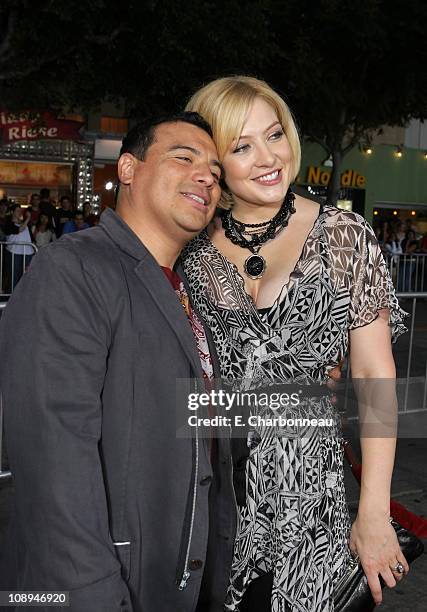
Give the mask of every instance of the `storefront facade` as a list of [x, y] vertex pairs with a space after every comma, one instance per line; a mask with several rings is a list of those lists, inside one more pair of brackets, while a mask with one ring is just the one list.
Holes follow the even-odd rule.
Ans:
[[[424, 150], [408, 147], [397, 147], [393, 145], [380, 144], [372, 147], [371, 150], [355, 148], [345, 156], [342, 168], [341, 179], [342, 190], [340, 196], [342, 207], [358, 212], [371, 222], [376, 218], [388, 219], [392, 216], [397, 216], [403, 220], [410, 216], [419, 224], [421, 231], [427, 231], [427, 157]], [[297, 184], [303, 186], [314, 195], [321, 195], [325, 193], [331, 167], [325, 164], [325, 152], [320, 146], [312, 143], [305, 143], [303, 147], [303, 157]]]
[[70, 195], [79, 209], [87, 200], [96, 205], [93, 199], [94, 143], [85, 139], [82, 133], [83, 123], [59, 119], [49, 112], [30, 114], [26, 113], [16, 114], [0, 112], [1, 139], [0, 144], [0, 195], [23, 205], [28, 203], [32, 193], [38, 192], [43, 188], [49, 188], [53, 200], [58, 201], [62, 195]]

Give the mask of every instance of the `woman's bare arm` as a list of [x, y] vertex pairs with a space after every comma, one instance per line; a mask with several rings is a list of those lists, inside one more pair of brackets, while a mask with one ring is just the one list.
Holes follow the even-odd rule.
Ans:
[[361, 425], [361, 444], [363, 463], [361, 487], [358, 515], [352, 529], [350, 545], [359, 555], [376, 604], [382, 601], [382, 595], [378, 575], [382, 576], [388, 586], [395, 586], [396, 582], [395, 577], [390, 568], [400, 560], [408, 571], [408, 566], [400, 550], [395, 533], [389, 522], [391, 482], [396, 443], [397, 399], [395, 389], [396, 372], [391, 348], [390, 333], [387, 310], [381, 310], [377, 319], [368, 325], [350, 331], [350, 359], [352, 375], [358, 394]]

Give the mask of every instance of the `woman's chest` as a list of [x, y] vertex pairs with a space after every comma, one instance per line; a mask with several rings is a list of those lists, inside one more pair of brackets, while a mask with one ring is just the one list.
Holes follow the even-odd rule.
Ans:
[[219, 263], [230, 267], [233, 274], [238, 274], [242, 282], [243, 290], [258, 308], [266, 308], [273, 304], [284, 286], [292, 282], [296, 271], [298, 276], [298, 263], [306, 259], [312, 248], [313, 241], [304, 238], [301, 234], [284, 232], [275, 239], [267, 243], [252, 247], [243, 247], [232, 243], [221, 231], [216, 231], [211, 238], [212, 251], [218, 256]]

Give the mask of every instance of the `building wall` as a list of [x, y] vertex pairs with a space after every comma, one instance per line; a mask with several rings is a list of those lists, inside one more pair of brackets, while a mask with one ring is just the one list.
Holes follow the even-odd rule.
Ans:
[[[395, 157], [396, 147], [391, 145], [381, 144], [372, 147], [373, 151], [370, 156], [356, 148], [350, 151], [343, 160], [342, 172], [352, 169], [366, 177], [365, 216], [368, 221], [372, 221], [373, 211], [376, 204], [383, 202], [394, 203], [402, 208], [411, 208], [414, 204], [424, 206], [427, 214], [427, 161], [422, 150], [403, 147], [403, 154], [401, 158]], [[309, 166], [320, 166], [325, 159], [325, 152], [319, 145], [305, 142], [303, 146], [303, 154], [299, 182], [305, 183]], [[325, 166], [324, 170], [331, 170]]]

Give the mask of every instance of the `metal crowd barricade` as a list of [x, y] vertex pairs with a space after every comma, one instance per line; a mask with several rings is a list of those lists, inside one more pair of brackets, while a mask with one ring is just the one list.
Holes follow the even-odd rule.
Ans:
[[[427, 349], [424, 345], [425, 329], [427, 322], [427, 291], [422, 292], [395, 292], [403, 309], [410, 314], [410, 318], [405, 321], [410, 336], [405, 341], [405, 333], [396, 345], [392, 345], [398, 372], [396, 385], [399, 419], [407, 414], [409, 418], [418, 416], [419, 420], [414, 422], [422, 423], [417, 435], [424, 436], [427, 431], [424, 414], [427, 410]], [[358, 416], [348, 412], [348, 407], [353, 398], [351, 384], [351, 370], [347, 363], [345, 381], [340, 385], [343, 397], [342, 408], [348, 422], [358, 422]], [[421, 342], [417, 343], [415, 335], [420, 330], [422, 337]], [[400, 351], [403, 342], [404, 352]], [[405, 364], [404, 369], [401, 364]], [[413, 435], [415, 430], [412, 428]]]
[[427, 253], [414, 253], [412, 254], [393, 255], [389, 254], [385, 255], [386, 261], [391, 274], [392, 279], [397, 291], [402, 292], [422, 292], [427, 291]]
[[[12, 293], [22, 275], [29, 266], [33, 256], [38, 250], [36, 246], [31, 242], [15, 243], [10, 243], [6, 241], [0, 241], [0, 300], [7, 300]], [[24, 247], [24, 254], [16, 254], [8, 249], [14, 247]]]
[[[9, 243], [6, 241], [0, 241], [0, 318], [4, 308], [6, 307], [8, 299], [18, 283], [20, 278], [30, 264], [32, 256], [37, 252], [37, 247], [31, 243], [19, 243], [19, 247], [24, 247], [24, 254], [16, 254], [8, 250], [7, 247], [18, 246], [18, 243]], [[0, 393], [0, 479], [11, 477], [11, 472], [4, 468], [4, 461], [5, 455], [3, 445], [3, 413], [2, 398]]]
[[[403, 401], [402, 412], [406, 412], [423, 410], [427, 410], [427, 355], [424, 355], [424, 359], [423, 370], [424, 376], [411, 376], [411, 369], [414, 356], [414, 344], [415, 324], [417, 312], [417, 308], [421, 302], [424, 307], [424, 313], [426, 313], [425, 305], [427, 298], [427, 292], [421, 292], [411, 293], [413, 292], [401, 293], [397, 292], [397, 297], [400, 299], [412, 300], [412, 304], [410, 310], [411, 317], [409, 323], [409, 331], [410, 331], [407, 363], [406, 372], [404, 397]], [[410, 383], [415, 381], [419, 378], [423, 379], [423, 388], [421, 404], [412, 406], [408, 409], [409, 396], [410, 390]]]

